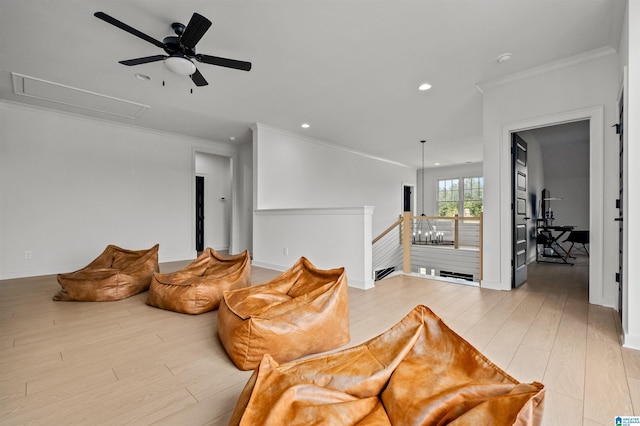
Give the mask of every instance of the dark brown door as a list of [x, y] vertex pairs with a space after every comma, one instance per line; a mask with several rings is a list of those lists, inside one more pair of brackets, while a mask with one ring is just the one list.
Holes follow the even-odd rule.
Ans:
[[[621, 101], [619, 109], [619, 122], [616, 127], [619, 138], [619, 197], [616, 202], [616, 206], [618, 209], [618, 218], [615, 218], [619, 225], [619, 269], [616, 277], [619, 287], [619, 298], [618, 303], [619, 313], [622, 318], [623, 300], [623, 171], [624, 173], [623, 150], [624, 146], [623, 141], [623, 134], [624, 130], [623, 119], [623, 109], [624, 107]], [[624, 98], [621, 95], [621, 100]]]
[[514, 288], [519, 286], [527, 280], [528, 223], [527, 206], [528, 195], [527, 184], [527, 144], [518, 134], [513, 134], [512, 139], [512, 232], [513, 241], [512, 242], [512, 287]]
[[411, 212], [413, 211], [412, 200], [412, 187], [407, 185], [406, 184], [403, 188], [403, 211], [406, 212]]
[[195, 199], [196, 204], [195, 208], [196, 214], [196, 225], [195, 230], [196, 236], [196, 251], [200, 252], [204, 250], [204, 176], [196, 176], [196, 190]]

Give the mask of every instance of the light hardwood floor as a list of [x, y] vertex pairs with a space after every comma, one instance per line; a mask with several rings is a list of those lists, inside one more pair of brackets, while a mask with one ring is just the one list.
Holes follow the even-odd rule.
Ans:
[[[50, 299], [59, 287], [54, 276], [0, 281], [0, 424], [95, 425], [99, 424], [226, 425], [239, 393], [252, 373], [240, 371], [230, 362], [216, 335], [217, 311], [193, 316], [166, 311], [145, 305], [146, 293], [116, 302], [54, 302]], [[523, 382], [540, 381], [546, 385], [544, 425], [612, 425], [615, 415], [640, 415], [640, 352], [621, 348], [618, 337], [620, 328], [618, 313], [611, 309], [588, 304], [587, 258], [581, 258], [576, 266], [537, 264], [530, 265], [528, 282], [512, 292], [496, 291], [409, 276], [397, 276], [378, 282], [375, 288], [367, 291], [350, 289], [351, 346], [372, 338], [397, 322], [419, 303], [428, 306], [451, 327], [513, 376]], [[253, 266], [252, 283], [261, 283], [280, 273]], [[161, 265], [163, 272], [179, 269], [188, 261]]]

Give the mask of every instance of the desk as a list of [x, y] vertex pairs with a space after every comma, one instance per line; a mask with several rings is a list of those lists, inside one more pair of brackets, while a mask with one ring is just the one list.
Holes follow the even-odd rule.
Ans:
[[568, 252], [559, 244], [559, 240], [567, 233], [573, 230], [575, 226], [551, 225], [547, 225], [544, 220], [539, 220], [536, 229], [536, 262], [558, 263], [574, 265], [566, 259], [572, 258]]

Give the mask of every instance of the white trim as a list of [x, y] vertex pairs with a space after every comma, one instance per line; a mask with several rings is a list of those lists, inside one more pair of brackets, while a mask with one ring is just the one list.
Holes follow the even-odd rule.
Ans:
[[[505, 175], [509, 176], [511, 168], [511, 133], [528, 130], [535, 128], [585, 120], [589, 120], [590, 134], [590, 175], [589, 179], [590, 213], [589, 217], [590, 243], [589, 282], [589, 302], [595, 304], [614, 307], [616, 302], [604, 298], [603, 235], [604, 206], [602, 197], [604, 184], [604, 109], [603, 105], [533, 118], [502, 125], [500, 144], [500, 206], [500, 217], [510, 217], [510, 203], [504, 200], [511, 200], [511, 179], [504, 179]], [[511, 243], [512, 235], [511, 222], [500, 220], [500, 283], [481, 283], [484, 288], [499, 288], [505, 290], [510, 290], [511, 284]]]
[[482, 94], [488, 89], [536, 76], [544, 74], [548, 72], [557, 70], [577, 65], [581, 63], [598, 59], [616, 53], [616, 50], [611, 47], [608, 46], [595, 49], [543, 65], [531, 68], [505, 76], [477, 83], [476, 87]]
[[636, 335], [632, 335], [627, 333], [625, 333], [623, 338], [623, 342], [622, 346], [626, 348], [637, 350], [640, 350], [640, 336]]
[[256, 123], [250, 127], [254, 132], [258, 130], [265, 130], [277, 133], [287, 136], [292, 137], [311, 143], [334, 149], [379, 161], [395, 165], [412, 169], [415, 169], [415, 167], [402, 163], [376, 156], [337, 145], [329, 143], [325, 141], [296, 133], [291, 132], [260, 123]]
[[4, 105], [9, 108], [13, 108], [49, 114], [61, 117], [72, 117], [75, 119], [98, 123], [109, 126], [116, 127], [147, 134], [167, 136], [175, 139], [180, 142], [205, 144], [211, 148], [223, 150], [226, 154], [218, 153], [215, 155], [223, 155], [230, 156], [237, 152], [237, 145], [235, 144], [190, 136], [182, 134], [159, 130], [134, 124], [118, 121], [104, 119], [66, 111], [58, 110], [41, 106], [17, 102], [4, 99], [0, 99], [0, 106]]
[[[352, 278], [348, 278], [348, 287], [355, 288], [362, 290], [367, 290], [375, 287], [375, 282], [372, 280], [363, 281], [359, 280], [355, 280]], [[289, 269], [289, 268], [265, 262], [256, 261], [252, 261], [252, 266], [260, 267], [278, 271], [283, 272]]]
[[[14, 94], [57, 104], [69, 106], [83, 110], [87, 110], [109, 115], [130, 119], [135, 119], [151, 107], [147, 105], [86, 90], [34, 77], [12, 72], [12, 81]], [[111, 101], [115, 104], [130, 105], [137, 109], [129, 114], [112, 111], [107, 108], [100, 108], [83, 105], [67, 101], [57, 100], [52, 98], [26, 91], [25, 79], [51, 86], [68, 90], [80, 94], [85, 95], [99, 99], [105, 99]]]
[[404, 210], [404, 187], [412, 187], [411, 196], [411, 201], [410, 199], [412, 209], [411, 210], [411, 214], [416, 217], [417, 213], [417, 192], [416, 194], [417, 186], [415, 183], [406, 182], [402, 181], [401, 184], [401, 200], [400, 211], [403, 212]]
[[260, 209], [254, 210], [255, 214], [260, 215], [323, 215], [373, 215], [374, 210], [374, 206], [364, 206], [362, 207], [349, 207], [327, 208], [303, 208], [269, 209]]

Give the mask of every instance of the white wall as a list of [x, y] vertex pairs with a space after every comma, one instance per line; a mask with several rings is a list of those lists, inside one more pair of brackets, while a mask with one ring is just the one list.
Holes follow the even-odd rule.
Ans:
[[205, 194], [204, 205], [204, 246], [213, 248], [215, 250], [228, 250], [230, 245], [232, 200], [231, 193], [232, 184], [231, 167], [231, 159], [227, 157], [196, 152], [195, 162], [196, 166], [196, 175], [204, 177], [204, 188]]
[[614, 219], [617, 214], [614, 208], [617, 189], [617, 173], [604, 173], [603, 170], [611, 171], [617, 169], [617, 151], [615, 137], [608, 124], [616, 122], [616, 96], [619, 86], [616, 53], [601, 51], [589, 60], [566, 61], [565, 66], [552, 67], [546, 72], [532, 73], [497, 84], [484, 86], [484, 112], [483, 110], [485, 200], [484, 223], [484, 285], [490, 288], [509, 289], [511, 280], [510, 263], [510, 251], [511, 229], [508, 221], [510, 192], [509, 130], [526, 130], [527, 123], [539, 124], [555, 117], [571, 117], [576, 121], [582, 112], [598, 117], [602, 110], [602, 117], [590, 125], [591, 138], [590, 163], [592, 180], [590, 186], [591, 193], [590, 224], [592, 251], [590, 270], [590, 302], [615, 307], [617, 299], [617, 288], [615, 276], [617, 234]]
[[345, 267], [349, 286], [364, 289], [374, 288], [372, 272], [372, 248], [371, 219], [374, 212], [374, 208], [365, 206], [357, 208], [273, 209], [257, 210], [255, 215], [254, 264], [260, 266], [278, 270], [285, 270], [302, 256], [307, 257], [317, 268], [326, 269]]
[[589, 181], [590, 177], [589, 164], [589, 140], [580, 142], [564, 143], [543, 147], [543, 159], [545, 166], [545, 186], [550, 192], [551, 197], [559, 197], [563, 200], [551, 201], [551, 206], [558, 225], [572, 225], [581, 230], [589, 230]]
[[[403, 184], [415, 184], [415, 169], [335, 147], [323, 142], [258, 124], [254, 129], [254, 230], [253, 249], [254, 263], [282, 270], [287, 269], [300, 256], [307, 256], [311, 262], [322, 268], [345, 267], [350, 285], [362, 288], [372, 287], [371, 240], [396, 220], [402, 211]], [[288, 254], [284, 254], [285, 247], [289, 249]]]
[[335, 147], [321, 141], [259, 124], [255, 127], [254, 159], [255, 209], [312, 208], [370, 206], [376, 207], [373, 219], [373, 234], [376, 236], [394, 222], [402, 212], [402, 199], [403, 183], [415, 184], [415, 169], [410, 167]]
[[[84, 266], [101, 252], [108, 243], [131, 249], [141, 249], [160, 243], [159, 258], [161, 262], [194, 258], [195, 252], [194, 221], [194, 149], [231, 157], [235, 155], [235, 148], [224, 144], [194, 139], [4, 102], [0, 102], [0, 279], [68, 272]], [[32, 251], [31, 259], [25, 259], [25, 251]]]
[[467, 164], [449, 166], [424, 168], [424, 212], [422, 203], [423, 193], [423, 178], [421, 169], [417, 170], [416, 177], [418, 182], [417, 187], [417, 194], [416, 211], [418, 215], [437, 216], [438, 212], [437, 202], [438, 184], [438, 179], [446, 179], [483, 176], [483, 172], [482, 163], [471, 163]]
[[245, 250], [253, 251], [252, 241], [253, 235], [253, 154], [252, 141], [239, 146], [238, 151], [238, 159], [236, 163], [235, 172], [234, 176], [236, 177], [235, 187], [237, 188], [238, 205], [237, 216], [237, 220], [233, 222], [232, 226], [237, 239], [235, 247], [235, 253], [239, 253]]

